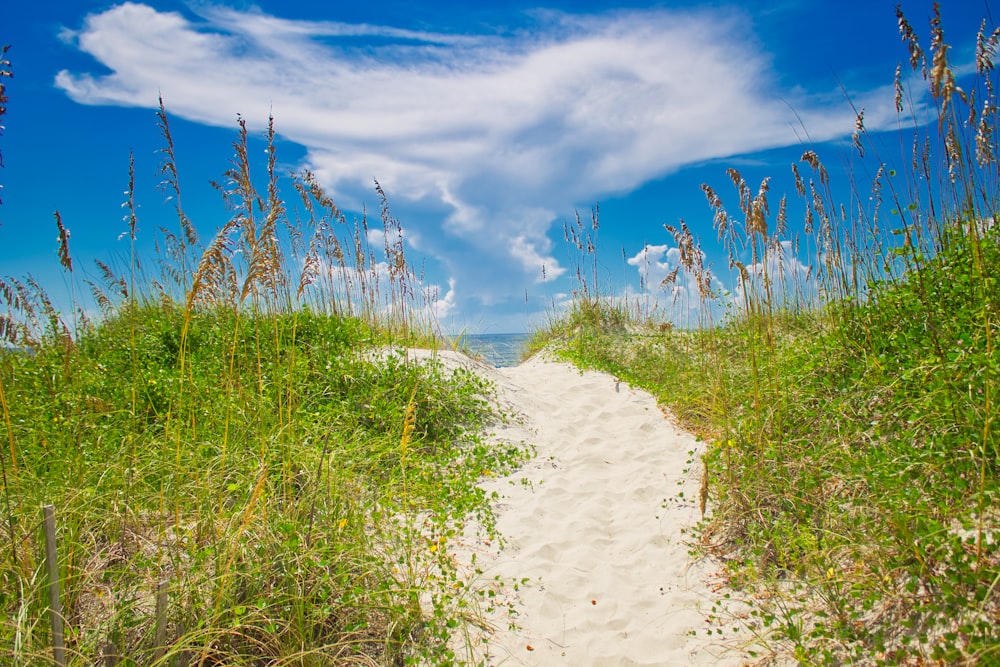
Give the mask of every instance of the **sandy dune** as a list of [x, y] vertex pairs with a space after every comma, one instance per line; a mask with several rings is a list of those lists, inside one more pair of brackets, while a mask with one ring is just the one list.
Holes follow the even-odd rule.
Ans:
[[497, 575], [508, 581], [529, 581], [506, 591], [516, 614], [512, 619], [502, 605], [488, 619], [496, 629], [479, 655], [492, 665], [742, 665], [742, 655], [723, 646], [734, 637], [728, 629], [723, 638], [707, 636], [711, 606], [720, 598], [716, 564], [691, 558], [686, 531], [700, 520], [698, 501], [701, 471], [697, 456], [702, 445], [666, 420], [651, 396], [605, 374], [579, 371], [568, 364], [537, 357], [518, 367], [489, 372], [500, 387], [501, 398], [523, 414], [522, 423], [499, 431], [497, 438], [523, 440], [535, 447], [538, 456], [509, 478], [487, 480], [485, 487], [500, 494], [496, 506], [504, 547], [472, 540], [455, 557], [467, 564], [475, 551], [480, 582], [490, 581]]

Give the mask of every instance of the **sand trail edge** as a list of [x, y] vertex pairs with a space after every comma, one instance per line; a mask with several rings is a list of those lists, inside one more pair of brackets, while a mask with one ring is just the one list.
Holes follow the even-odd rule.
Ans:
[[[492, 436], [503, 441], [522, 441], [534, 448], [536, 456], [513, 475], [483, 481], [487, 493], [497, 492], [494, 507], [503, 546], [482, 539], [468, 540], [454, 551], [459, 566], [477, 572], [472, 582], [508, 581], [503, 598], [485, 618], [494, 630], [478, 638], [474, 658], [490, 665], [738, 665], [751, 662], [737, 647], [749, 637], [733, 634], [730, 621], [745, 612], [736, 601], [723, 602], [719, 564], [691, 554], [692, 530], [701, 518], [699, 499], [702, 443], [666, 418], [651, 395], [601, 372], [585, 371], [539, 354], [517, 367], [488, 370], [498, 387], [500, 403], [514, 409], [519, 418]], [[708, 634], [720, 617], [726, 624], [724, 632]]]

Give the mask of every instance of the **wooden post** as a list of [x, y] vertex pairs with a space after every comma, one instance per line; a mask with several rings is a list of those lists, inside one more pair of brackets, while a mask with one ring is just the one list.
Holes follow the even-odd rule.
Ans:
[[[180, 651], [179, 651], [174, 660], [172, 667], [188, 667], [189, 664], [192, 658], [192, 652], [186, 648]], [[176, 638], [179, 640], [185, 636], [185, 629], [182, 621], [178, 623]]]
[[169, 581], [165, 579], [159, 582], [157, 589], [156, 599], [154, 645], [154, 661], [158, 661], [162, 659], [166, 652], [166, 616], [168, 596], [168, 587]]
[[121, 657], [117, 648], [112, 642], [107, 642], [102, 650], [102, 654], [101, 658], [103, 667], [117, 667], [119, 661]]
[[60, 596], [59, 579], [59, 572], [57, 558], [55, 520], [54, 522], [54, 508], [52, 504], [43, 506], [47, 569], [49, 580], [49, 595], [52, 635], [53, 660], [57, 667], [65, 667], [65, 650], [63, 628], [63, 620]]

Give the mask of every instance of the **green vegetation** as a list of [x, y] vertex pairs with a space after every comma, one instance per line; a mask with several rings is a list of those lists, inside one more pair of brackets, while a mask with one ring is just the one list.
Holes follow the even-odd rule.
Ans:
[[[805, 207], [804, 238], [789, 233], [785, 199], [771, 217], [768, 180], [754, 193], [736, 170], [729, 170], [739, 198], [740, 215], [731, 216], [712, 187], [704, 186], [720, 238], [738, 278], [736, 294], [718, 294], [695, 239], [685, 225], [669, 230], [681, 252], [682, 272], [664, 282], [684, 280], [703, 299], [703, 326], [681, 331], [640, 316], [622, 301], [601, 296], [594, 283], [580, 289], [573, 310], [544, 335], [561, 339], [563, 354], [582, 366], [600, 368], [650, 390], [709, 442], [704, 485], [713, 510], [701, 531], [701, 546], [727, 560], [733, 582], [748, 592], [754, 605], [745, 636], [762, 658], [780, 651], [804, 664], [995, 664], [1000, 662], [1000, 517], [995, 506], [1000, 492], [1000, 442], [996, 390], [1000, 383], [1000, 303], [997, 159], [997, 105], [993, 62], [1000, 33], [981, 30], [974, 81], [962, 91], [955, 83], [938, 15], [931, 22], [931, 52], [926, 58], [913, 29], [900, 13], [900, 27], [914, 69], [927, 83], [938, 121], [913, 130], [913, 155], [896, 171], [882, 156], [859, 111], [855, 145], [874, 175], [871, 193], [859, 193], [843, 208], [833, 199], [829, 176], [815, 152], [807, 151], [792, 171]], [[797, 272], [789, 248], [813, 248], [811, 273]], [[897, 71], [897, 109], [909, 97]], [[730, 310], [721, 324], [711, 318], [724, 307]], [[581, 244], [585, 265], [592, 250]]]
[[[246, 128], [241, 120], [233, 164], [220, 188], [235, 213], [204, 248], [183, 209], [168, 118], [160, 104], [164, 184], [177, 206], [178, 231], [164, 231], [158, 279], [149, 278], [134, 252], [121, 275], [99, 261], [102, 282], [87, 285], [104, 313], [95, 322], [76, 304], [69, 323], [32, 277], [0, 280], [6, 313], [0, 316], [0, 401], [3, 438], [0, 543], [0, 662], [12, 665], [50, 664], [52, 658], [40, 507], [52, 503], [56, 511], [67, 656], [70, 664], [171, 665], [349, 665], [445, 664], [462, 660], [461, 629], [477, 622], [480, 608], [493, 604], [487, 587], [473, 593], [447, 551], [472, 518], [491, 532], [488, 498], [474, 483], [485, 474], [503, 474], [524, 459], [520, 449], [487, 446], [481, 428], [496, 418], [490, 385], [469, 371], [448, 369], [434, 359], [418, 364], [388, 350], [436, 340], [423, 296], [403, 256], [398, 227], [381, 190], [384, 257], [367, 245], [367, 220], [349, 223], [308, 173], [293, 178], [302, 205], [293, 226], [278, 192], [272, 128], [269, 133], [266, 193], [259, 194], [250, 175]], [[156, 642], [155, 593], [164, 580], [168, 594], [164, 645]], [[66, 228], [57, 212], [61, 261], [72, 282], [75, 276]], [[134, 242], [136, 222], [131, 181], [128, 192], [128, 233]]]
[[[0, 661], [18, 666], [50, 662], [41, 507], [55, 505], [68, 655], [70, 664], [216, 665], [447, 664], [464, 660], [454, 641], [492, 599], [488, 588], [472, 593], [447, 552], [471, 517], [490, 531], [488, 500], [474, 484], [483, 474], [503, 474], [523, 459], [521, 450], [486, 446], [479, 429], [497, 415], [484, 380], [436, 362], [413, 364], [386, 349], [437, 341], [427, 300], [406, 263], [397, 223], [380, 188], [383, 249], [369, 248], [367, 219], [349, 223], [308, 172], [292, 178], [300, 209], [291, 217], [278, 191], [272, 127], [263, 193], [254, 187], [242, 120], [232, 166], [218, 187], [234, 214], [206, 245], [183, 210], [168, 118], [160, 105], [164, 187], [176, 206], [178, 229], [164, 232], [156, 279], [132, 252], [122, 272], [99, 262], [100, 284], [77, 282], [63, 219], [56, 213], [60, 258], [76, 298], [87, 288], [103, 312], [96, 322], [79, 302], [65, 316], [32, 277], [0, 279], [2, 490], [0, 536]], [[666, 281], [702, 301], [700, 326], [683, 330], [599, 289], [596, 259], [598, 216], [566, 226], [566, 241], [579, 252], [578, 289], [572, 310], [540, 333], [533, 346], [556, 342], [566, 358], [648, 388], [709, 443], [703, 493], [713, 512], [700, 528], [701, 547], [723, 558], [752, 603], [743, 636], [762, 657], [784, 652], [805, 664], [994, 664], [1000, 661], [999, 437], [996, 429], [1000, 320], [996, 74], [993, 63], [1000, 34], [981, 32], [972, 85], [958, 88], [936, 13], [927, 57], [903, 15], [899, 21], [913, 70], [926, 81], [938, 121], [913, 129], [913, 153], [894, 168], [857, 114], [856, 150], [873, 175], [871, 190], [840, 206], [818, 154], [808, 149], [792, 170], [805, 210], [802, 238], [791, 232], [784, 197], [772, 217], [767, 179], [754, 192], [737, 170], [730, 170], [740, 213], [732, 216], [711, 186], [704, 189], [738, 285], [732, 294], [719, 294], [695, 235], [683, 222], [669, 229], [682, 264]], [[155, 640], [155, 591], [165, 580], [169, 594], [165, 645]], [[136, 240], [132, 182], [127, 202], [129, 239]], [[812, 255], [809, 273], [794, 264], [797, 247]], [[897, 110], [910, 97], [897, 72]]]

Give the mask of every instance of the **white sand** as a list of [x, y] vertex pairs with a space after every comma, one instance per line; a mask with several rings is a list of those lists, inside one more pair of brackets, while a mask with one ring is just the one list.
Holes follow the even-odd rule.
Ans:
[[504, 547], [473, 540], [454, 555], [467, 566], [474, 551], [481, 585], [487, 585], [498, 575], [508, 581], [530, 580], [506, 594], [517, 615], [512, 619], [502, 605], [486, 618], [496, 630], [477, 652], [490, 665], [741, 665], [745, 658], [737, 651], [725, 649], [737, 639], [728, 623], [724, 637], [707, 635], [712, 606], [721, 596], [717, 564], [690, 556], [691, 528], [699, 521], [700, 443], [666, 419], [651, 396], [605, 374], [579, 371], [568, 364], [536, 357], [518, 367], [487, 371], [499, 385], [501, 398], [521, 412], [524, 422], [499, 432], [497, 438], [523, 440], [536, 448], [537, 457], [509, 478], [486, 480], [484, 487], [499, 494], [496, 509]]

